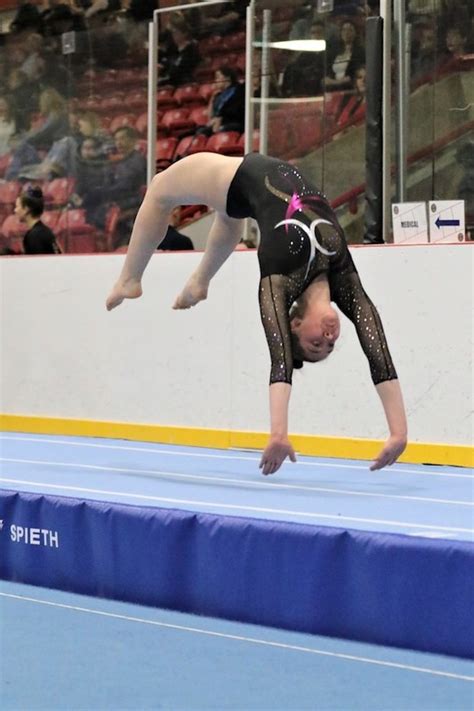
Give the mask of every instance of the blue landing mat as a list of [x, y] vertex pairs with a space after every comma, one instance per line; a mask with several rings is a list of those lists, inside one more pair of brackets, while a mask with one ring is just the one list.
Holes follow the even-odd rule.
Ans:
[[[472, 614], [473, 546], [468, 540], [451, 540], [440, 536], [470, 536], [468, 515], [472, 478], [465, 470], [422, 472], [422, 468], [402, 467], [375, 473], [367, 472], [367, 464], [309, 460], [284, 468], [278, 480], [258, 480], [255, 455], [189, 450], [134, 443], [24, 437], [2, 438], [2, 484], [17, 482], [15, 490], [2, 492], [0, 518], [4, 520], [0, 577], [76, 592], [277, 627], [468, 657], [474, 656], [474, 630]], [[341, 519], [364, 522], [368, 530], [299, 523], [298, 509], [313, 522], [337, 520], [337, 509], [343, 508]], [[248, 507], [255, 518], [201, 513], [195, 502], [229, 512]], [[157, 499], [160, 507], [119, 505], [127, 491], [131, 501]], [[388, 526], [406, 526], [407, 532], [422, 531], [434, 538], [383, 532]], [[262, 510], [284, 511], [287, 520], [262, 520]], [[53, 496], [48, 492], [64, 490], [88, 499]], [[163, 495], [163, 488], [174, 486], [174, 496]], [[210, 491], [213, 477], [216, 483], [213, 503]], [[265, 495], [273, 497], [271, 505], [260, 500]], [[377, 533], [380, 519], [386, 527]], [[25, 492], [27, 488], [47, 495]], [[180, 502], [180, 509], [167, 508]], [[428, 484], [437, 491], [425, 491]]]

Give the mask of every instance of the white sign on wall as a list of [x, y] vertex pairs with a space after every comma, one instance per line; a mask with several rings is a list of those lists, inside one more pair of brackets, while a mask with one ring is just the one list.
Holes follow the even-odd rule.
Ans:
[[430, 242], [434, 243], [439, 242], [461, 242], [465, 241], [465, 204], [463, 200], [456, 201], [429, 201]]
[[423, 202], [409, 202], [407, 203], [397, 203], [392, 205], [392, 221], [394, 240], [395, 243], [411, 243], [416, 244], [428, 242], [428, 229], [426, 209], [426, 204]]

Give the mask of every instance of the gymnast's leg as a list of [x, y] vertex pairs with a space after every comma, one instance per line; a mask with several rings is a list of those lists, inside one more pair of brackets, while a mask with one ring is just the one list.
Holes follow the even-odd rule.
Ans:
[[237, 243], [238, 221], [226, 216], [226, 203], [229, 186], [242, 160], [210, 153], [200, 153], [183, 159], [155, 177], [148, 189], [135, 221], [129, 246], [122, 271], [106, 302], [107, 310], [115, 308], [126, 298], [137, 298], [142, 295], [141, 278], [149, 260], [165, 236], [172, 210], [179, 204], [205, 204], [215, 209], [218, 213], [209, 238], [209, 244], [200, 266], [188, 283], [189, 288], [184, 290], [182, 300], [177, 299], [176, 308], [187, 308], [203, 298], [203, 286], [206, 292], [209, 281], [232, 251], [231, 246]]
[[234, 250], [242, 237], [243, 229], [243, 224], [241, 220], [234, 219], [217, 212], [207, 240], [205, 252], [201, 261], [176, 299], [173, 308], [178, 309], [186, 309], [207, 298], [207, 294], [210, 281]]

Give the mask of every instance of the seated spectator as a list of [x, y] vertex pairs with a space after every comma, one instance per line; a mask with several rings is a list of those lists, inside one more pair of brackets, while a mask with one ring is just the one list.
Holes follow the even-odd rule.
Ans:
[[243, 23], [246, 15], [247, 0], [233, 0], [233, 3], [226, 3], [215, 5], [212, 9], [206, 8], [206, 14], [202, 16], [201, 25], [201, 35], [218, 34], [225, 35], [241, 29]]
[[449, 64], [457, 64], [462, 57], [467, 54], [468, 37], [466, 32], [460, 27], [452, 27], [447, 30], [445, 43], [446, 47], [446, 51], [445, 58]]
[[366, 100], [366, 66], [357, 68], [355, 73], [354, 82], [354, 91], [345, 93], [342, 99], [336, 118], [336, 125], [341, 128], [345, 126], [349, 123], [365, 116]]
[[103, 189], [99, 191], [93, 188], [82, 194], [83, 205], [87, 212], [88, 221], [101, 229], [105, 228], [105, 220], [107, 211], [110, 204], [117, 204], [124, 210], [130, 212], [130, 218], [134, 217], [142, 200], [141, 190], [146, 183], [146, 160], [142, 153], [135, 148], [138, 135], [133, 128], [126, 126], [116, 130], [114, 134], [115, 144], [119, 159], [109, 164], [107, 172], [107, 182]]
[[[58, 177], [71, 176], [75, 178], [78, 160], [80, 160], [80, 147], [86, 138], [95, 138], [98, 146], [98, 157], [104, 162], [113, 147], [111, 137], [101, 130], [99, 116], [93, 112], [82, 112], [77, 115], [77, 130], [74, 130], [70, 123], [70, 135], [63, 137], [59, 141], [55, 141], [45, 157], [41, 160], [40, 154], [36, 153], [35, 158], [30, 165], [23, 166], [19, 171], [18, 178], [44, 180], [51, 180]], [[33, 159], [33, 148], [30, 154]]]
[[84, 138], [79, 149], [79, 154], [76, 161], [75, 178], [75, 192], [70, 198], [70, 205], [77, 208], [83, 206], [84, 196], [90, 193], [101, 191], [107, 184], [109, 164], [104, 158], [102, 151], [103, 144], [97, 136], [90, 136]]
[[176, 86], [194, 81], [193, 80], [194, 71], [201, 60], [197, 43], [192, 37], [192, 33], [186, 22], [177, 19], [170, 26], [170, 31], [176, 51], [162, 57], [160, 66], [159, 83], [164, 84], [169, 83]]
[[342, 90], [348, 88], [352, 85], [356, 67], [365, 63], [365, 52], [358, 39], [355, 25], [350, 21], [346, 21], [342, 23], [340, 31], [340, 41], [333, 47], [328, 49], [327, 54], [327, 75], [324, 81], [324, 86], [327, 91]]
[[35, 4], [28, 2], [19, 5], [17, 12], [10, 26], [10, 31], [13, 33], [19, 33], [27, 30], [38, 32], [42, 32], [43, 28], [43, 23], [41, 14], [38, 8]]
[[14, 150], [12, 162], [6, 173], [7, 180], [16, 179], [24, 166], [38, 163], [38, 149], [50, 149], [53, 143], [68, 135], [69, 125], [66, 103], [56, 90], [49, 88], [40, 93], [40, 111], [43, 117], [43, 122], [36, 128], [32, 129], [22, 136], [22, 140]]
[[206, 126], [202, 126], [197, 129], [197, 133], [202, 133], [209, 136], [220, 131], [237, 131], [241, 133], [244, 131], [245, 115], [245, 86], [237, 81], [237, 75], [235, 71], [229, 67], [224, 66], [215, 71], [215, 92], [209, 102], [209, 120]]
[[177, 206], [173, 211], [170, 218], [170, 224], [163, 240], [157, 249], [163, 251], [187, 251], [194, 250], [194, 246], [191, 239], [181, 233], [176, 229], [179, 225], [180, 219], [181, 208]]
[[38, 93], [37, 89], [28, 79], [27, 75], [19, 69], [11, 69], [8, 73], [6, 80], [6, 92], [14, 111], [16, 124], [18, 131], [24, 131], [29, 129], [32, 114], [38, 110]]
[[5, 155], [11, 151], [11, 140], [16, 133], [16, 122], [12, 105], [8, 98], [0, 95], [0, 157]]
[[24, 237], [23, 244], [24, 254], [57, 254], [61, 252], [53, 232], [40, 219], [44, 209], [44, 201], [41, 189], [29, 187], [17, 198], [14, 211], [18, 218], [27, 225], [28, 229]]
[[[316, 96], [322, 94], [322, 84], [325, 74], [325, 52], [308, 52], [304, 52], [294, 53], [296, 56], [290, 60], [284, 71], [282, 85], [281, 89], [283, 96], [289, 97], [304, 96]], [[310, 39], [319, 40], [325, 40], [325, 32], [324, 23], [320, 21], [316, 21], [311, 24]]]
[[438, 45], [436, 30], [432, 22], [425, 22], [417, 27], [418, 40], [413, 43], [412, 47], [411, 74], [413, 80], [428, 78], [433, 74], [437, 67], [439, 62]]

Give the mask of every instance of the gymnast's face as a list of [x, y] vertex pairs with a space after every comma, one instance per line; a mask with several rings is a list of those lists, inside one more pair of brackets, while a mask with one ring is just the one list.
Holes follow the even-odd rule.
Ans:
[[340, 324], [338, 314], [332, 306], [328, 305], [323, 308], [316, 314], [312, 314], [312, 317], [303, 316], [303, 318], [294, 317], [291, 322], [291, 330], [298, 338], [300, 346], [304, 355], [304, 359], [309, 362], [317, 362], [325, 359], [333, 352], [335, 343], [339, 337], [340, 333]]

